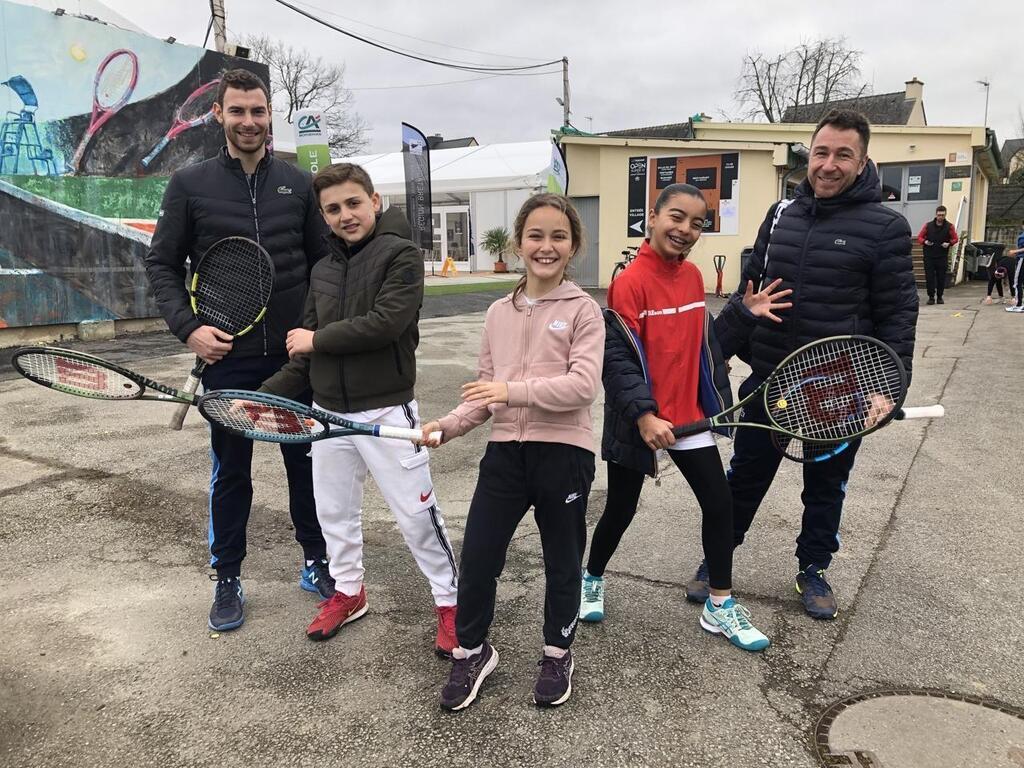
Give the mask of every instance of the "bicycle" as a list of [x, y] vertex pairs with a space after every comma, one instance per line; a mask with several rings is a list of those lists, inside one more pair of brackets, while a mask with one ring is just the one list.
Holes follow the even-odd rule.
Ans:
[[640, 246], [628, 246], [621, 251], [622, 259], [615, 263], [611, 277], [611, 281], [614, 281], [619, 274], [629, 266], [636, 258]]

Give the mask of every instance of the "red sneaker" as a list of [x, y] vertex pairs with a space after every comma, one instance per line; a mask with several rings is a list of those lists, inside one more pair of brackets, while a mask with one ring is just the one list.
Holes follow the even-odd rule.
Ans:
[[319, 603], [319, 613], [307, 629], [306, 634], [311, 640], [320, 641], [333, 637], [341, 627], [365, 615], [368, 609], [366, 599], [365, 588], [361, 586], [358, 595], [354, 596], [345, 595], [339, 590], [330, 598]]
[[455, 628], [456, 606], [435, 606], [435, 611], [437, 615], [437, 634], [435, 651], [440, 657], [451, 658], [451, 652], [458, 644]]

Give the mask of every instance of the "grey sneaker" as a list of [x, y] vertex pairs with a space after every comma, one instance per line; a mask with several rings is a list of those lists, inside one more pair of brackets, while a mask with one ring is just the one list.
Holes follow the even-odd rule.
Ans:
[[242, 625], [244, 621], [244, 594], [241, 582], [237, 576], [221, 578], [211, 575], [211, 580], [216, 579], [216, 583], [214, 601], [209, 614], [208, 625], [211, 630], [218, 631], [225, 631], [234, 629]]
[[559, 706], [569, 699], [572, 691], [571, 680], [574, 669], [574, 664], [571, 650], [568, 650], [564, 656], [560, 658], [544, 655], [539, 663], [540, 671], [534, 688], [533, 701], [539, 706]]
[[497, 651], [486, 641], [481, 652], [464, 659], [452, 658], [452, 667], [448, 681], [442, 690], [440, 704], [442, 708], [451, 711], [459, 711], [469, 706], [475, 699], [483, 680], [496, 668], [499, 659]]
[[702, 561], [696, 571], [694, 576], [686, 585], [686, 599], [691, 602], [701, 604], [705, 603], [709, 597], [709, 575], [706, 561]]

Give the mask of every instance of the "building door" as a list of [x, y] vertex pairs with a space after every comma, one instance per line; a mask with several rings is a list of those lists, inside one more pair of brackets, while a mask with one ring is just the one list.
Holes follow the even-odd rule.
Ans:
[[585, 247], [570, 264], [573, 280], [582, 287], [595, 288], [599, 286], [600, 271], [599, 224], [599, 198], [595, 196], [570, 198], [580, 215], [585, 237]]
[[468, 272], [470, 268], [470, 255], [469, 206], [449, 206], [447, 207], [434, 207], [432, 215], [433, 227], [433, 248], [427, 259], [426, 267], [439, 269], [447, 258], [452, 258], [461, 272]]
[[917, 233], [923, 224], [934, 218], [935, 209], [941, 202], [943, 171], [943, 162], [911, 164], [888, 164], [880, 166], [879, 170], [882, 186], [882, 203], [903, 214], [909, 223], [913, 234]]

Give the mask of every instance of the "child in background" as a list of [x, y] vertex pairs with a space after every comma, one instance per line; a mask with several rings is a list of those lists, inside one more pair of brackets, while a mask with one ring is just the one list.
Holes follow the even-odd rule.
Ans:
[[1007, 251], [1007, 256], [1017, 256], [1010, 276], [1010, 285], [1011, 295], [1016, 295], [1016, 304], [1006, 308], [1008, 312], [1024, 313], [1024, 222], [1022, 222], [1022, 230], [1018, 235], [1016, 241], [1016, 248]]
[[582, 245], [582, 227], [578, 213], [563, 196], [539, 193], [525, 202], [514, 223], [514, 241], [527, 270], [511, 294], [492, 304], [487, 313], [481, 347], [478, 380], [463, 386], [463, 403], [446, 416], [423, 427], [424, 441], [431, 445], [430, 432], [442, 431], [444, 443], [464, 434], [493, 416], [492, 430], [469, 511], [462, 550], [456, 628], [458, 641], [449, 678], [441, 693], [441, 708], [458, 711], [472, 704], [484, 680], [498, 664], [498, 653], [486, 638], [494, 615], [496, 588], [514, 531], [531, 505], [540, 533], [546, 577], [542, 658], [532, 700], [539, 706], [557, 706], [569, 699], [574, 663], [571, 649], [579, 608], [582, 558], [586, 541], [586, 508], [596, 465], [590, 406], [599, 393], [605, 334], [600, 308], [592, 298], [565, 277], [566, 266]]

